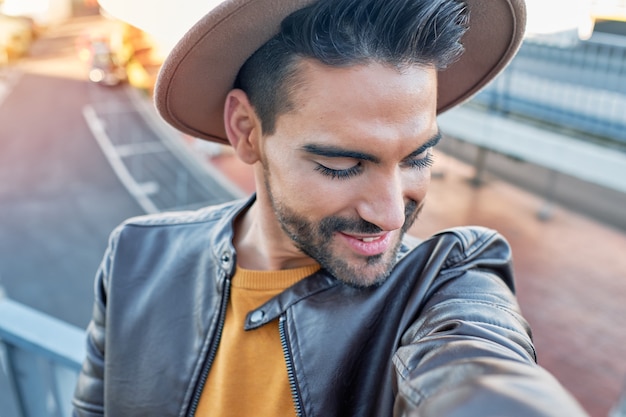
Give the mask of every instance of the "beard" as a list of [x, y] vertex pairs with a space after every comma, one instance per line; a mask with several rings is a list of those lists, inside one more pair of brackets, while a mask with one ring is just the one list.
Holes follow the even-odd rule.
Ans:
[[314, 259], [337, 279], [351, 286], [359, 288], [373, 287], [382, 284], [389, 276], [397, 261], [397, 254], [401, 244], [403, 236], [416, 220], [423, 206], [412, 200], [405, 205], [405, 221], [397, 236], [396, 240], [386, 252], [372, 256], [365, 256], [361, 255], [341, 256], [333, 247], [337, 233], [376, 234], [383, 232], [381, 228], [360, 218], [351, 219], [337, 216], [331, 216], [323, 218], [317, 222], [313, 222], [289, 207], [283, 202], [277, 201], [272, 194], [270, 186], [266, 176], [265, 186], [276, 217], [282, 229], [300, 251]]

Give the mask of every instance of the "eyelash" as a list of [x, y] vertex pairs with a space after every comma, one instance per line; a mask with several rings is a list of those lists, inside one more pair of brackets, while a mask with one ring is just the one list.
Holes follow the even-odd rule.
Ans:
[[[316, 166], [315, 170], [332, 179], [348, 179], [357, 175], [362, 171], [362, 163], [360, 162], [354, 166], [347, 169], [335, 170], [319, 164]], [[406, 163], [410, 168], [419, 169], [423, 169], [431, 167], [434, 162], [434, 158], [433, 153], [429, 152], [424, 158], [410, 161]]]
[[315, 170], [320, 172], [324, 175], [329, 177], [332, 179], [347, 179], [357, 175], [361, 172], [362, 165], [360, 161], [358, 164], [354, 166], [347, 169], [336, 170], [324, 166], [320, 164], [316, 166]]
[[428, 151], [427, 155], [424, 158], [415, 160], [411, 160], [408, 164], [410, 167], [420, 169], [431, 168], [434, 162], [434, 156], [432, 152], [433, 151]]

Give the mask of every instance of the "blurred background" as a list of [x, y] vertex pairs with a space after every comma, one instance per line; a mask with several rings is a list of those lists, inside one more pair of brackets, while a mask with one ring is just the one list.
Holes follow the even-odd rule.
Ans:
[[[84, 329], [89, 322], [93, 298], [93, 279], [112, 229], [127, 217], [162, 211], [192, 209], [248, 195], [255, 190], [250, 169], [235, 159], [229, 149], [180, 134], [161, 122], [151, 103], [154, 81], [163, 60], [177, 38], [215, 2], [187, 0], [184, 8], [180, 2], [143, 0], [0, 0], [0, 417], [69, 416], [69, 400], [84, 351]], [[528, 0], [528, 34], [516, 59], [493, 83], [467, 103], [439, 117], [445, 139], [438, 148], [427, 206], [411, 233], [423, 238], [449, 226], [476, 224], [499, 230], [513, 245], [519, 302], [532, 327], [540, 364], [552, 372], [593, 417], [626, 417], [626, 209], [626, 0]]]

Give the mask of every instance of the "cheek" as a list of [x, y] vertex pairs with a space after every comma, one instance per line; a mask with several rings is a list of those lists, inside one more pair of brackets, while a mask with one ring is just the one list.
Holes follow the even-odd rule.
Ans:
[[345, 181], [330, 181], [315, 172], [310, 173], [298, 183], [293, 184], [293, 189], [301, 196], [299, 204], [312, 215], [316, 214], [320, 217], [325, 217], [330, 215], [337, 214], [344, 209], [352, 197], [350, 188]]
[[288, 203], [290, 207], [301, 210], [305, 212], [314, 211], [318, 208], [326, 206], [328, 201], [333, 199], [328, 197], [336, 193], [321, 177], [316, 171], [303, 163], [282, 163], [270, 162], [269, 168], [266, 172], [266, 176], [269, 175], [270, 184], [274, 197], [279, 200]]
[[346, 210], [352, 207], [359, 189], [358, 182], [338, 180], [330, 180], [309, 167], [301, 165], [294, 167], [281, 179], [281, 183], [276, 182], [275, 186], [282, 187], [281, 194], [284, 198], [288, 198], [290, 206], [311, 219], [319, 219], [331, 216], [346, 215]]

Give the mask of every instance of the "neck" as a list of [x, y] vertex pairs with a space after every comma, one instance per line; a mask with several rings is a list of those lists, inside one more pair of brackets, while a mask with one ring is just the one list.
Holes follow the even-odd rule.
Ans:
[[272, 206], [259, 201], [258, 195], [257, 199], [250, 208], [241, 215], [237, 221], [235, 228], [234, 245], [237, 251], [237, 262], [240, 267], [253, 270], [278, 270], [289, 269], [316, 264], [316, 261], [301, 252], [285, 234], [279, 224], [273, 211], [267, 208]]

